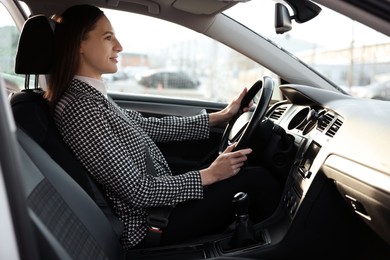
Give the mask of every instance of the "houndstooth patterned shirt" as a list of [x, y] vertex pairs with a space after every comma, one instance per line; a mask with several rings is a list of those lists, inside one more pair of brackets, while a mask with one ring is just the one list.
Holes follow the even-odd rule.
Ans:
[[[140, 242], [145, 236], [147, 231], [146, 220], [148, 207], [167, 205], [174, 205], [183, 201], [203, 198], [203, 191], [199, 171], [192, 171], [177, 176], [173, 176], [163, 155], [154, 142], [164, 142], [208, 138], [209, 132], [208, 115], [199, 115], [188, 117], [144, 118], [139, 112], [123, 109], [111, 102], [100, 92], [86, 83], [74, 78], [56, 106], [54, 115], [57, 126], [65, 141], [92, 176], [103, 186], [115, 209], [125, 227], [122, 242], [125, 248], [130, 248]], [[152, 176], [146, 172], [146, 149], [148, 148], [158, 177]]]

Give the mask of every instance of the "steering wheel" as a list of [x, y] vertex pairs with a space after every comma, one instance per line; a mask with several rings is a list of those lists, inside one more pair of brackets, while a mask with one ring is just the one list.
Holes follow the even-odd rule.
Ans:
[[[227, 146], [237, 141], [236, 147], [232, 150], [238, 150], [250, 147], [250, 140], [253, 135], [256, 128], [263, 119], [267, 110], [272, 97], [274, 87], [274, 83], [271, 77], [265, 76], [253, 84], [242, 100], [240, 108], [237, 114], [231, 118], [227, 125], [223, 134], [218, 152], [221, 153], [225, 150]], [[243, 108], [247, 107], [252, 100], [261, 91], [259, 101], [254, 110], [243, 113]]]

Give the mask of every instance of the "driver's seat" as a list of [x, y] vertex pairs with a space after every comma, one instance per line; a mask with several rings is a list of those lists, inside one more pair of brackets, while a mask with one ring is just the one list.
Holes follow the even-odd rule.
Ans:
[[[51, 170], [41, 171], [43, 175], [47, 174], [62, 175], [70, 175], [92, 199], [90, 203], [94, 201], [104, 213], [110, 224], [115, 238], [110, 235], [103, 235], [112, 238], [114, 243], [119, 243], [123, 228], [123, 224], [115, 215], [108, 200], [98, 184], [90, 177], [88, 173], [65, 143], [57, 129], [51, 114], [48, 102], [43, 96], [45, 91], [37, 87], [39, 75], [49, 74], [52, 61], [52, 51], [54, 48], [54, 37], [53, 30], [49, 21], [44, 15], [36, 15], [27, 19], [23, 27], [19, 41], [15, 65], [15, 71], [16, 73], [25, 75], [25, 89], [11, 96], [10, 101], [14, 118], [18, 127], [44, 149], [57, 164], [63, 168], [56, 166], [51, 166]], [[35, 75], [35, 82], [34, 87], [30, 90], [30, 75]], [[48, 160], [47, 164], [42, 162], [42, 166], [38, 166], [39, 169], [44, 169], [48, 164], [55, 165]], [[42, 156], [47, 156], [42, 152], [38, 152]], [[47, 224], [43, 218], [41, 224]], [[41, 193], [50, 192], [42, 189]], [[47, 209], [42, 204], [41, 210]], [[91, 214], [84, 210], [84, 215]], [[45, 232], [40, 235], [46, 237]], [[77, 184], [71, 184], [71, 186], [77, 186]], [[112, 247], [120, 251], [116, 246]], [[43, 203], [37, 201], [38, 204]]]

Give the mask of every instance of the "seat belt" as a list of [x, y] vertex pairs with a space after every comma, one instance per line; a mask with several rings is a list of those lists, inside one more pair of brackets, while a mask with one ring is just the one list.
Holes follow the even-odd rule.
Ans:
[[[145, 244], [148, 246], [156, 246], [160, 245], [162, 233], [164, 228], [168, 225], [168, 218], [174, 206], [161, 206], [159, 207], [152, 207], [147, 209], [149, 213], [146, 220], [148, 227], [148, 231], [147, 235], [145, 239]], [[148, 147], [146, 147], [146, 165], [147, 173], [155, 177], [157, 177], [156, 171], [152, 161]]]
[[[113, 229], [119, 240], [121, 238], [123, 234], [124, 226], [123, 222], [118, 218], [116, 214], [115, 214], [111, 204], [103, 193], [99, 185], [91, 176], [87, 175], [86, 174], [87, 181], [90, 187], [90, 189], [92, 193], [93, 199], [95, 202], [103, 212], [107, 218], [110, 222]], [[85, 189], [85, 187], [82, 188]]]
[[[146, 221], [148, 226], [148, 231], [144, 241], [146, 246], [160, 246], [161, 238], [163, 230], [168, 224], [168, 218], [174, 206], [161, 206], [159, 207], [155, 207], [147, 208], [148, 214]], [[147, 173], [157, 178], [157, 174], [148, 148], [147, 146], [145, 150], [146, 154], [146, 169]], [[120, 108], [112, 98], [109, 95], [108, 98], [109, 102], [115, 107]]]

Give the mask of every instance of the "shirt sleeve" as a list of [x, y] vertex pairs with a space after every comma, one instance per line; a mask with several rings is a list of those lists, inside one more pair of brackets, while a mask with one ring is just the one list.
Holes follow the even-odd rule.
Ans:
[[209, 122], [209, 114], [201, 114], [192, 116], [182, 117], [170, 116], [166, 116], [161, 118], [151, 117], [143, 117], [139, 112], [131, 110], [127, 110], [126, 112], [133, 120], [137, 121], [141, 128], [156, 142], [168, 142], [173, 141], [194, 140], [198, 140], [205, 139], [209, 138], [210, 129]]
[[142, 138], [134, 138], [135, 144], [123, 144], [121, 137], [112, 128], [112, 123], [107, 117], [106, 109], [100, 104], [90, 99], [78, 99], [69, 104], [62, 112], [61, 119], [58, 123], [60, 131], [65, 141], [71, 148], [85, 167], [111, 194], [133, 207], [144, 207], [168, 205], [173, 205], [179, 202], [194, 199], [201, 199], [203, 195], [203, 191], [199, 171], [193, 171], [178, 175], [173, 176], [167, 175], [156, 177], [147, 174], [146, 169], [145, 144]]

